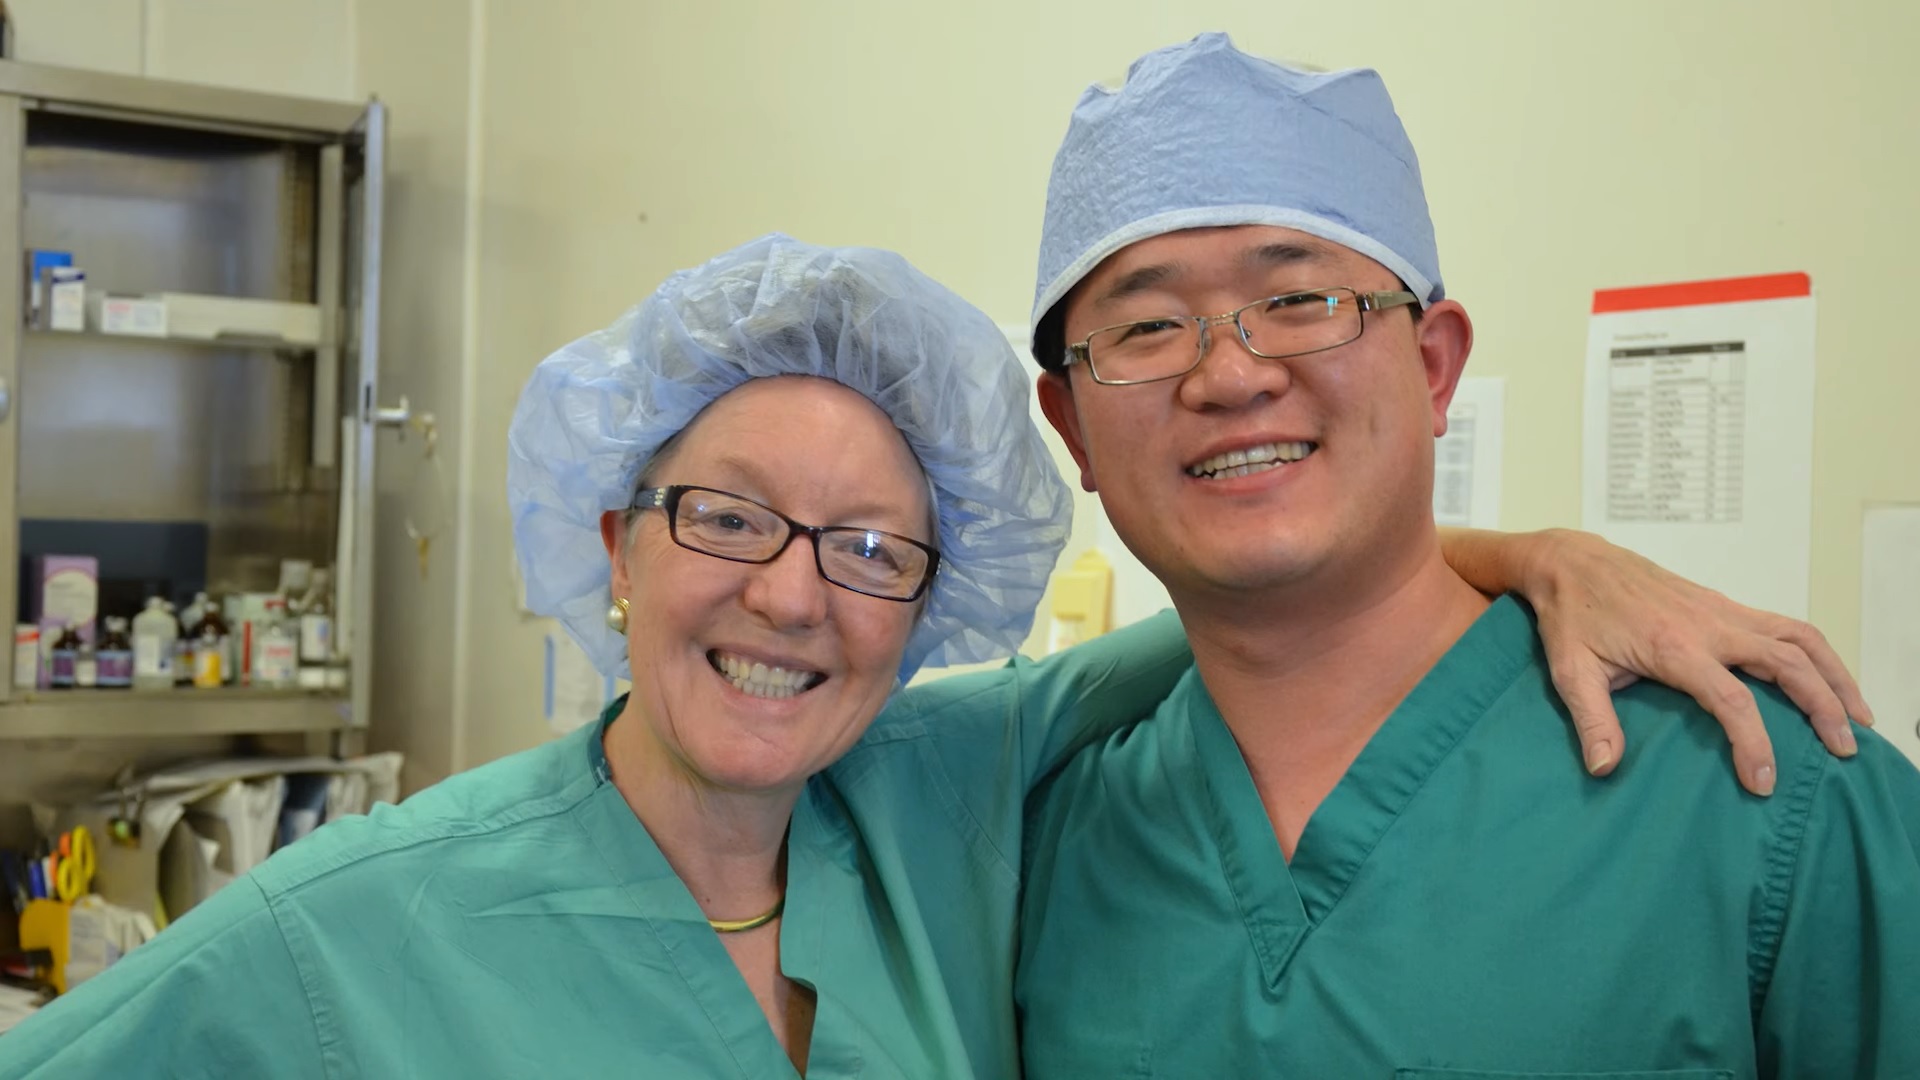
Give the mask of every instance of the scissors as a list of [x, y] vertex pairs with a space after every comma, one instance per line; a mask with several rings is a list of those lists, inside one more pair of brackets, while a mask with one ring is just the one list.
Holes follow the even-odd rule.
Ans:
[[97, 854], [90, 832], [83, 826], [77, 826], [72, 830], [61, 835], [54, 857], [53, 892], [59, 900], [70, 903], [89, 891], [97, 866]]

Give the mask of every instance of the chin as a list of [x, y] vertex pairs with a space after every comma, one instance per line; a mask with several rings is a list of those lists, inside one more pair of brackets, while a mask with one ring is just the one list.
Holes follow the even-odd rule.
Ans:
[[703, 779], [718, 788], [736, 791], [773, 791], [801, 786], [825, 765], [797, 755], [764, 747], [748, 748], [735, 746], [690, 755], [691, 763]]
[[1288, 537], [1269, 537], [1258, 543], [1223, 549], [1217, 545], [1211, 550], [1202, 550], [1196, 545], [1188, 548], [1184, 560], [1178, 560], [1177, 573], [1157, 575], [1169, 580], [1189, 580], [1211, 591], [1256, 591], [1288, 586], [1312, 577], [1327, 564], [1326, 552]]

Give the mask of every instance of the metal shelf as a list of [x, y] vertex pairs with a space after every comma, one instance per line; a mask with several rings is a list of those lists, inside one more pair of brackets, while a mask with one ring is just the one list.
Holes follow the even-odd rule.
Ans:
[[135, 345], [180, 345], [213, 349], [263, 349], [303, 353], [313, 353], [326, 346], [264, 336], [242, 335], [225, 335], [215, 338], [108, 333], [95, 330], [78, 331], [56, 330], [38, 327], [27, 327], [26, 334], [33, 339], [55, 339]]
[[120, 690], [82, 690], [28, 694], [0, 704], [0, 739], [154, 737], [350, 731], [350, 700], [345, 696], [294, 690], [233, 689], [203, 691], [183, 689], [167, 692], [139, 692]]

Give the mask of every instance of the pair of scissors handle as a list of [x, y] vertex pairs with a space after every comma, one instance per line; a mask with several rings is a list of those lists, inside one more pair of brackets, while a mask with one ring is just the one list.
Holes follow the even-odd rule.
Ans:
[[61, 835], [56, 856], [57, 862], [53, 883], [55, 896], [64, 902], [71, 902], [89, 891], [92, 879], [97, 868], [97, 854], [89, 831], [83, 826], [76, 826], [72, 831]]

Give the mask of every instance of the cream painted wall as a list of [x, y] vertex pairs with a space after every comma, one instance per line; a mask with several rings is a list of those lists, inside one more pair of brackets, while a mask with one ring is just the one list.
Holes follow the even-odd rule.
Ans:
[[[1434, 18], [1430, 4], [1384, 0], [1359, 17], [1328, 19], [1319, 5], [1265, 2], [977, 4], [964, 9], [856, 0], [830, 5], [637, 5], [609, 0], [538, 7], [492, 0], [13, 0], [20, 58], [334, 98], [379, 93], [393, 108], [386, 346], [388, 387], [437, 413], [459, 534], [442, 536], [424, 582], [397, 527], [417, 484], [415, 445], [386, 446], [381, 475], [381, 590], [376, 742], [410, 753], [409, 786], [541, 741], [541, 638], [551, 627], [517, 611], [504, 483], [505, 427], [526, 372], [553, 347], [607, 322], [672, 270], [776, 227], [814, 241], [893, 246], [1009, 324], [1025, 323], [1046, 169], [1072, 103], [1089, 80], [1117, 80], [1133, 55], [1208, 28], [1228, 28], [1247, 49], [1327, 65], [1380, 67], [1421, 150], [1450, 289], [1477, 317], [1476, 372], [1509, 378], [1505, 527], [1577, 524], [1581, 366], [1586, 299], [1594, 287], [1793, 269], [1812, 272], [1821, 303], [1812, 615], [1849, 657], [1857, 655], [1859, 511], [1864, 500], [1920, 500], [1920, 431], [1901, 422], [1920, 400], [1920, 373], [1901, 317], [1898, 270], [1920, 235], [1920, 204], [1904, 186], [1920, 156], [1897, 108], [1915, 89], [1900, 44], [1920, 38], [1920, 13], [1896, 0], [1852, 0], [1811, 21], [1782, 1], [1578, 6], [1529, 0], [1475, 0]], [[1091, 539], [1088, 496], [1068, 559]]]
[[352, 97], [355, 0], [14, 0], [6, 6], [15, 30], [14, 59], [201, 83], [241, 89], [337, 99]]
[[513, 402], [530, 366], [558, 344], [607, 322], [669, 272], [772, 228], [817, 241], [894, 247], [1005, 322], [1025, 322], [1046, 171], [1071, 105], [1088, 81], [1117, 78], [1133, 55], [1210, 28], [1228, 28], [1246, 49], [1330, 66], [1369, 65], [1382, 69], [1422, 156], [1450, 291], [1474, 312], [1480, 336], [1472, 371], [1509, 378], [1505, 527], [1578, 524], [1581, 374], [1587, 300], [1593, 288], [1783, 270], [1811, 271], [1820, 300], [1812, 615], [1850, 658], [1857, 654], [1859, 515], [1866, 499], [1920, 500], [1920, 430], [1908, 418], [1920, 398], [1903, 272], [1920, 237], [1920, 203], [1910, 191], [1920, 152], [1904, 108], [1916, 88], [1908, 47], [1920, 37], [1920, 9], [1899, 0], [1838, 2], [1814, 18], [1783, 0], [1578, 4], [1497, 0], [1447, 5], [1387, 0], [1329, 17], [1324, 4], [1230, 0], [1020, 3], [990, 0], [962, 7], [857, 0], [828, 5], [576, 3], [555, 7], [486, 1], [478, 374], [473, 405], [469, 763], [539, 742], [540, 624], [515, 613], [502, 446]]

